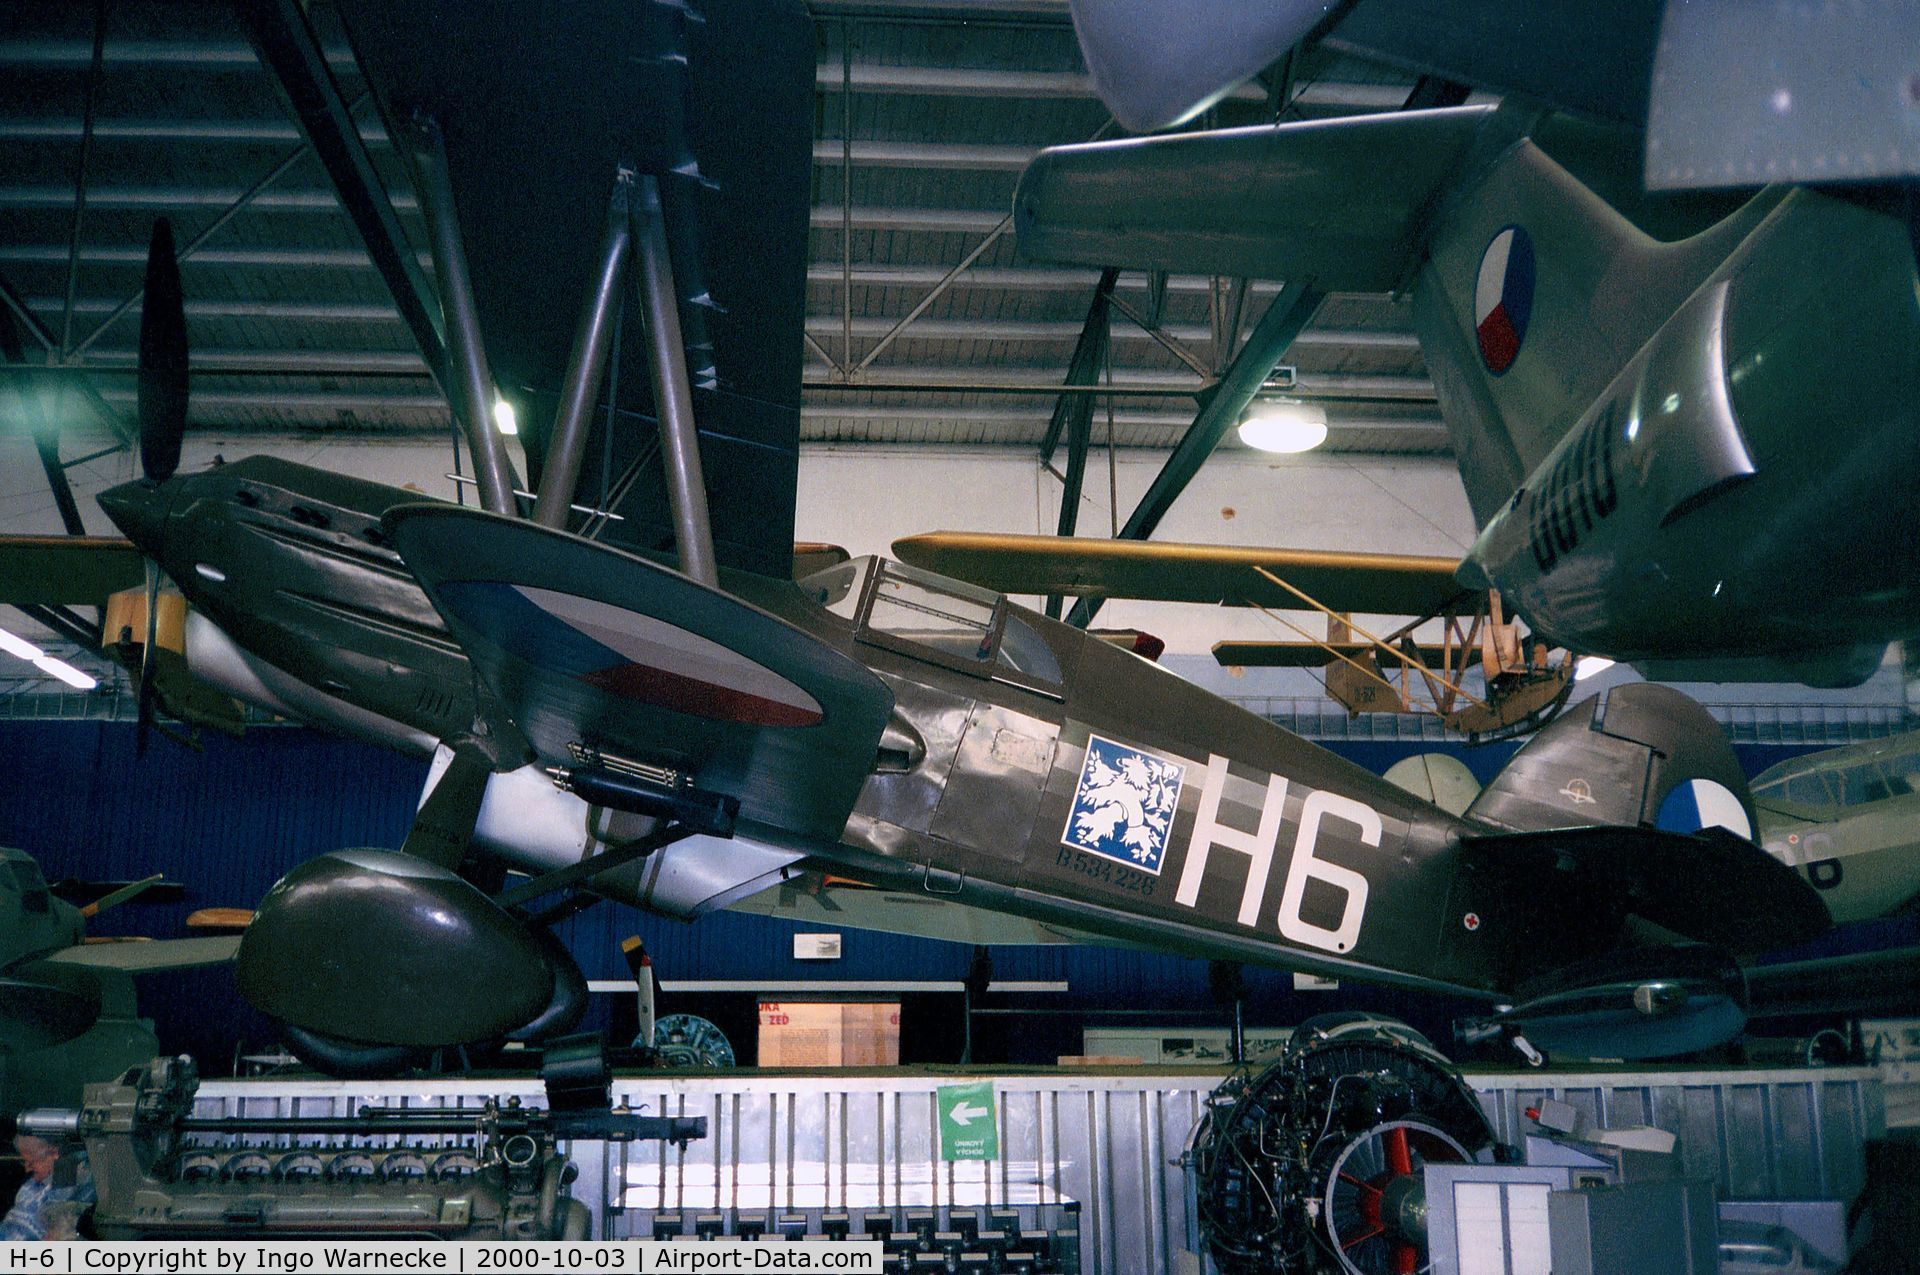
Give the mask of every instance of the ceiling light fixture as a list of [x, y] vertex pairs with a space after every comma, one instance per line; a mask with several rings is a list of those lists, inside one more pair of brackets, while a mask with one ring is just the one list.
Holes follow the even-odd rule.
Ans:
[[1291, 398], [1259, 398], [1244, 411], [1238, 430], [1242, 442], [1255, 449], [1279, 453], [1300, 453], [1319, 447], [1328, 437], [1327, 415], [1323, 407]]
[[77, 689], [90, 690], [97, 686], [97, 680], [61, 660], [47, 654], [35, 645], [20, 638], [5, 629], [0, 629], [0, 650], [32, 664], [42, 671]]
[[494, 419], [499, 433], [506, 436], [517, 436], [517, 417], [512, 404], [503, 398], [496, 397], [493, 410]]

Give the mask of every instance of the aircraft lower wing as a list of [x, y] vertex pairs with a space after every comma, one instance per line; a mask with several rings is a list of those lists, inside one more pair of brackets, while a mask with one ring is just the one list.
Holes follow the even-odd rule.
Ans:
[[226, 963], [233, 960], [240, 943], [240, 935], [228, 935], [130, 942], [94, 943], [68, 948], [43, 959], [45, 963], [100, 969], [110, 969], [133, 974], [185, 969]]
[[1302, 609], [1301, 599], [1259, 573], [1270, 572], [1334, 611], [1421, 616], [1433, 614], [1469, 594], [1455, 581], [1457, 558], [941, 531], [895, 540], [893, 554], [908, 564], [1006, 593], [1100, 597]]
[[885, 890], [809, 872], [727, 905], [729, 911], [751, 913], [802, 924], [870, 930], [975, 945], [1049, 945], [1066, 944], [1117, 945], [1111, 940], [1020, 916], [960, 904], [920, 892]]
[[766, 611], [644, 559], [581, 538], [469, 509], [421, 503], [389, 511], [383, 525], [500, 707], [548, 765], [580, 766], [583, 747], [622, 760], [678, 772], [674, 779], [738, 801], [741, 818], [802, 835], [837, 839], [865, 778], [893, 704], [891, 692], [863, 665]]
[[127, 539], [115, 537], [47, 535], [0, 536], [0, 603], [31, 606], [104, 606], [109, 595], [144, 584], [144, 567], [141, 553]]
[[[1217, 663], [1229, 667], [1325, 668], [1336, 657], [1357, 661], [1376, 657], [1379, 649], [1370, 643], [1351, 641], [1338, 642], [1280, 641], [1233, 641], [1216, 642], [1211, 650]], [[1414, 644], [1413, 653], [1426, 665], [1435, 667], [1448, 652], [1444, 646], [1430, 644]]]

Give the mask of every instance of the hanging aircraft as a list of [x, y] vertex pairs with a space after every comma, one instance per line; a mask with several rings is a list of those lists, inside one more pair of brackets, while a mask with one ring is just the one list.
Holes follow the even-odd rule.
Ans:
[[1351, 54], [1438, 81], [1473, 85], [1645, 132], [1644, 177], [1650, 190], [1693, 190], [1780, 182], [1898, 181], [1920, 173], [1920, 155], [1910, 147], [1911, 71], [1920, 50], [1920, 34], [1898, 6], [1860, 10], [1843, 20], [1813, 7], [1716, 5], [1630, 0], [1597, 7], [1574, 0], [1478, 0], [1439, 6], [1420, 0], [1275, 0], [1255, 6], [1220, 0], [1068, 0], [1090, 77], [1119, 122], [1136, 133], [1159, 130], [1191, 120], [1237, 84], [1261, 74], [1279, 102], [1310, 55]]
[[[1631, 662], [1650, 676], [1856, 685], [1876, 668], [1888, 642], [1920, 633], [1920, 520], [1907, 496], [1920, 469], [1920, 319], [1910, 205], [1897, 186], [1769, 186], [1746, 198], [1650, 200], [1640, 182], [1640, 134], [1514, 100], [1053, 148], [1029, 165], [1014, 199], [1020, 247], [1033, 260], [1286, 280], [1280, 301], [1302, 326], [1327, 291], [1411, 292], [1415, 323], [1480, 534], [1454, 574], [1463, 590], [1494, 590], [1545, 644]], [[1095, 597], [1129, 595], [1101, 578], [1106, 564], [1074, 544], [1005, 547], [1014, 567], [972, 574], [1025, 593], [1017, 555], [1039, 553], [1053, 564], [1028, 576], [1084, 576]], [[1335, 30], [1410, 6], [1361, 0]], [[1398, 567], [1386, 559], [1348, 564], [1355, 580]], [[1156, 564], [1167, 573], [1183, 555], [1169, 550]], [[1558, 5], [1541, 21], [1578, 19]]]
[[160, 878], [130, 883], [80, 907], [63, 899], [48, 886], [37, 862], [24, 852], [0, 846], [0, 1115], [43, 1105], [77, 1102], [86, 1083], [107, 1080], [152, 1058], [159, 1047], [150, 1023], [138, 1017], [133, 975], [224, 963], [232, 959], [240, 941], [234, 936], [205, 936], [168, 940], [90, 940], [85, 933], [88, 919], [141, 894]]
[[[1920, 837], [1914, 832], [1920, 812], [1920, 733], [1908, 733], [1805, 754], [1777, 764], [1752, 779], [1750, 788], [1757, 821], [1756, 839], [1771, 856], [1803, 875], [1818, 892], [1837, 926], [1895, 915], [1920, 907]], [[1459, 760], [1448, 754], [1420, 754], [1397, 763], [1384, 777], [1459, 814], [1478, 796], [1481, 787]]]
[[[1463, 818], [1446, 813], [1117, 647], [981, 589], [870, 557], [793, 580], [791, 540], [807, 168], [811, 49], [797, 5], [710, 5], [696, 29], [679, 9], [607, 5], [566, 15], [564, 54], [607, 60], [613, 80], [572, 72], [588, 127], [555, 138], [537, 98], [564, 57], [538, 36], [503, 46], [471, 11], [451, 29], [486, 33], [457, 48], [413, 40], [434, 6], [356, 3], [340, 12], [393, 135], [413, 135], [447, 329], [450, 394], [483, 482], [484, 511], [260, 457], [176, 474], [184, 401], [142, 417], [147, 476], [101, 497], [114, 521], [189, 599], [188, 662], [239, 697], [359, 735], [437, 752], [429, 790], [402, 850], [348, 849], [297, 867], [263, 899], [241, 944], [236, 974], [248, 999], [283, 1021], [302, 1056], [339, 1073], [397, 1068], [425, 1048], [563, 1031], [584, 1005], [584, 984], [549, 927], [601, 896], [687, 916], [764, 889], [797, 866], [1010, 913], [1108, 939], [1451, 993], [1484, 1005], [1487, 1030], [1633, 1057], [1680, 1052], [1737, 1032], [1750, 996], [1735, 956], [1817, 933], [1829, 923], [1813, 889], [1753, 845], [1743, 779], [1719, 729], [1698, 707], [1657, 687], [1632, 688], [1538, 736]], [[553, 406], [531, 520], [493, 434], [482, 326], [499, 326], [513, 391]], [[546, 157], [581, 180], [532, 211], [492, 200], [499, 156], [564, 142], [580, 149]], [[609, 422], [622, 459], [581, 484], [602, 376], [619, 382]], [[672, 106], [764, 113], [762, 132], [694, 112], [634, 112], [624, 75], [663, 76], [643, 89]], [[641, 319], [627, 333], [642, 375], [623, 376], [611, 319], [637, 257]], [[558, 279], [582, 280], [591, 300], [571, 334], [548, 301]], [[653, 398], [658, 452], [635, 427], [627, 395]], [[1691, 809], [1685, 831], [1654, 826]]]
[[1914, 831], [1920, 811], [1920, 734], [1909, 733], [1808, 754], [1778, 764], [1757, 776], [1752, 785], [1761, 844], [1771, 854], [1802, 873], [1819, 892], [1837, 923], [1878, 917], [1920, 907], [1920, 839]]

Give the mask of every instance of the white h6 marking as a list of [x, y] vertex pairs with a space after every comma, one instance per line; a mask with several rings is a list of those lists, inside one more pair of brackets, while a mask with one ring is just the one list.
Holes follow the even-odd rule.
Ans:
[[[1360, 871], [1314, 857], [1322, 821], [1329, 816], [1355, 825], [1364, 844], [1379, 847], [1384, 829], [1380, 815], [1365, 803], [1324, 790], [1310, 792], [1305, 799], [1276, 921], [1281, 936], [1324, 951], [1348, 952], [1359, 939], [1370, 883]], [[1219, 806], [1227, 775], [1228, 759], [1211, 753], [1175, 900], [1180, 905], [1195, 908], [1212, 849], [1218, 848], [1246, 855], [1249, 860], [1237, 921], [1244, 926], [1256, 926], [1283, 819], [1289, 780], [1276, 774], [1269, 776], [1257, 831], [1251, 833], [1219, 823]], [[1339, 924], [1330, 928], [1312, 924], [1301, 915], [1307, 883], [1312, 878], [1341, 891], [1345, 899]]]
[[[1378, 848], [1383, 830], [1381, 818], [1371, 807], [1352, 799], [1323, 790], [1310, 793], [1304, 801], [1300, 825], [1278, 915], [1278, 928], [1284, 937], [1325, 950], [1348, 951], [1358, 939], [1369, 891], [1368, 879], [1357, 871], [1313, 856], [1323, 817], [1330, 815], [1358, 826], [1363, 843]], [[1301, 917], [1300, 910], [1309, 877], [1341, 890], [1346, 896], [1339, 925], [1330, 929], [1314, 925]]]
[[1289, 780], [1280, 776], [1270, 776], [1257, 832], [1250, 834], [1218, 823], [1218, 812], [1227, 774], [1228, 758], [1211, 753], [1193, 830], [1175, 899], [1182, 906], [1195, 907], [1211, 849], [1217, 847], [1242, 853], [1250, 859], [1238, 920], [1241, 925], [1255, 927], [1281, 823]]

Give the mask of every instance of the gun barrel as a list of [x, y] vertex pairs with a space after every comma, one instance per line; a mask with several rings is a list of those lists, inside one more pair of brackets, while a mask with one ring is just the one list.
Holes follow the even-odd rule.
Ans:
[[14, 1120], [16, 1134], [38, 1137], [56, 1141], [70, 1139], [78, 1133], [80, 1114], [77, 1110], [53, 1108], [43, 1108], [20, 1112]]

